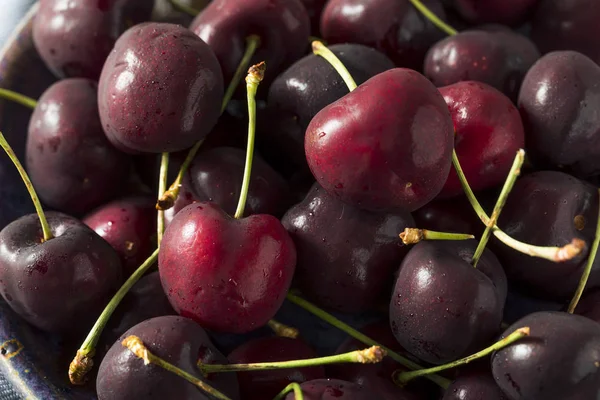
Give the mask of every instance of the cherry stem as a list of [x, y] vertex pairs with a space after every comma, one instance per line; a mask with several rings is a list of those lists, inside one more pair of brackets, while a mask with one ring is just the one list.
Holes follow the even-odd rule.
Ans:
[[496, 225], [501, 212], [514, 185], [520, 173], [525, 157], [525, 150], [520, 149], [517, 153], [504, 185], [494, 207], [491, 217], [488, 221], [484, 232], [474, 253], [472, 260], [472, 264], [475, 268], [482, 255], [492, 232], [492, 228]]
[[356, 89], [357, 85], [353, 78], [345, 66], [339, 58], [326, 46], [321, 42], [316, 40], [312, 42], [312, 50], [314, 54], [320, 56], [326, 60], [336, 71], [345, 82], [350, 92]]
[[[583, 293], [592, 269], [596, 256], [600, 242], [600, 209], [596, 228], [595, 237], [591, 247], [587, 262], [578, 286], [572, 300], [571, 301], [568, 308], [568, 312], [572, 314], [575, 310], [580, 299]], [[598, 194], [600, 199], [600, 188]]]
[[284, 337], [288, 338], [295, 339], [299, 337], [299, 331], [295, 328], [284, 324], [272, 319], [272, 320], [268, 321], [267, 325], [271, 328], [276, 335], [280, 337]]
[[86, 374], [90, 371], [93, 366], [93, 358], [95, 351], [95, 347], [103, 330], [108, 322], [113, 313], [124, 297], [135, 283], [154, 265], [158, 257], [159, 250], [157, 248], [147, 260], [130, 276], [113, 297], [103, 311], [95, 323], [88, 335], [79, 349], [69, 368], [69, 377], [72, 384], [79, 385], [84, 384]]
[[[492, 232], [496, 238], [512, 249], [531, 256], [545, 259], [555, 262], [565, 262], [579, 255], [585, 248], [585, 241], [575, 238], [569, 243], [561, 247], [546, 247], [536, 246], [521, 242], [511, 237], [501, 230], [497, 225], [493, 225]], [[487, 226], [490, 219], [475, 196], [465, 176], [455, 151], [453, 149], [452, 158], [452, 162], [462, 187], [471, 206], [483, 223]]]
[[122, 345], [131, 351], [135, 355], [143, 360], [144, 365], [154, 364], [160, 367], [183, 378], [204, 392], [219, 400], [231, 400], [230, 398], [200, 379], [161, 358], [155, 355], [147, 348], [139, 337], [132, 335], [127, 337], [122, 341]]
[[396, 371], [393, 375], [394, 382], [399, 386], [403, 387], [411, 380], [418, 377], [428, 376], [430, 374], [450, 369], [467, 364], [473, 361], [484, 357], [496, 351], [508, 346], [521, 339], [530, 335], [530, 327], [524, 327], [518, 329], [507, 337], [478, 352], [461, 359], [440, 366], [414, 371]]
[[[165, 193], [167, 189], [167, 184], [169, 161], [169, 152], [164, 152], [166, 153], [162, 153], [161, 160], [159, 176], [159, 181], [158, 198], [160, 199]], [[165, 211], [162, 209], [158, 209], [157, 216], [157, 242], [159, 247], [162, 240], [165, 228]]]
[[38, 105], [36, 100], [16, 92], [6, 89], [0, 88], [0, 98], [6, 99], [22, 105], [27, 107], [33, 109]]
[[[247, 39], [247, 43], [246, 50], [224, 95], [220, 112], [224, 112], [249, 65], [252, 58], [260, 44], [260, 37], [256, 35], [250, 35]], [[172, 207], [179, 194], [182, 180], [185, 174], [201, 146], [204, 140], [200, 140], [189, 151], [179, 170], [176, 178], [167, 191], [162, 194], [155, 207], [159, 210], [166, 210]]]
[[244, 174], [238, 204], [233, 218], [239, 219], [243, 216], [249, 190], [255, 142], [256, 122], [256, 103], [255, 99], [257, 90], [260, 83], [263, 79], [266, 68], [266, 62], [261, 62], [249, 68], [246, 78], [249, 123], [248, 124], [248, 139]]
[[208, 375], [212, 373], [233, 372], [254, 371], [273, 370], [310, 367], [326, 365], [349, 363], [366, 364], [373, 364], [381, 362], [386, 354], [385, 350], [378, 346], [373, 346], [369, 348], [330, 356], [314, 358], [286, 361], [240, 364], [205, 364], [198, 361], [198, 367], [204, 375]]
[[299, 383], [295, 382], [292, 382], [281, 391], [273, 400], [283, 400], [289, 392], [294, 392], [294, 396], [295, 400], [304, 400], [301, 387]]
[[457, 30], [452, 27], [442, 20], [419, 0], [409, 0], [415, 8], [421, 12], [424, 16], [438, 28], [450, 36], [456, 35], [458, 33]]
[[[421, 370], [423, 367], [375, 341], [357, 330], [306, 300], [292, 293], [288, 293], [286, 297], [288, 301], [292, 302], [326, 322], [346, 333], [350, 336], [369, 346], [377, 346], [384, 350], [388, 356], [403, 366], [411, 370]], [[427, 375], [428, 379], [445, 389], [450, 385], [450, 380], [437, 375]]]
[[45, 214], [38, 196], [32, 183], [27, 173], [11, 147], [2, 133], [0, 131], [0, 145], [13, 163], [21, 177], [32, 200], [34, 206], [39, 218], [43, 234], [42, 243], [48, 241], [54, 237], [52, 233]]
[[474, 239], [475, 235], [456, 233], [440, 232], [423, 229], [413, 228], [406, 228], [399, 236], [402, 241], [404, 245], [416, 244], [423, 240], [465, 240]]

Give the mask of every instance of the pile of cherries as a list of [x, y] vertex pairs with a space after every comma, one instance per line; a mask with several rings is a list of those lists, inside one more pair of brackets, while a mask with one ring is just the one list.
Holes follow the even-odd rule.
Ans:
[[0, 88], [0, 95], [32, 108], [23, 168], [1, 134], [0, 142], [21, 174], [37, 209], [0, 229], [0, 293], [9, 306], [31, 325], [81, 345], [70, 365], [60, 366], [74, 385], [87, 385], [101, 399], [222, 399], [583, 400], [600, 399], [600, 259], [594, 260], [600, 239], [600, 65], [599, 0], [213, 0], [201, 5], [172, 0], [173, 19], [151, 23], [152, 0], [41, 0], [32, 30], [35, 46], [48, 68], [59, 78], [37, 101]]

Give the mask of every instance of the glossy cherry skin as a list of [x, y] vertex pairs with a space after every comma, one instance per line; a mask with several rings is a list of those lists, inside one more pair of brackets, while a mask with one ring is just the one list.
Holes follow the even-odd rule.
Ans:
[[147, 320], [136, 325], [123, 334], [120, 339], [116, 341], [102, 361], [96, 382], [96, 389], [99, 400], [142, 399], [172, 399], [207, 400], [211, 398], [196, 387], [180, 377], [156, 365], [145, 365], [143, 361], [121, 344], [122, 340], [130, 335], [134, 335], [140, 338], [149, 351], [202, 380], [233, 399], [239, 399], [237, 378], [233, 373], [212, 374], [209, 378], [203, 377], [196, 365], [198, 361], [205, 363], [216, 363], [223, 364], [228, 361], [213, 345], [204, 329], [190, 319], [177, 316], [163, 316]]
[[513, 25], [521, 23], [525, 20], [536, 4], [540, 2], [539, 0], [487, 0], [483, 1], [475, 0], [454, 0], [452, 4], [462, 17], [469, 22], [475, 24], [497, 23], [507, 25]]
[[477, 246], [476, 240], [465, 241], [421, 242], [412, 248], [402, 262], [390, 304], [390, 321], [393, 333], [400, 344], [410, 353], [427, 362], [434, 364], [442, 364], [470, 354], [488, 345], [499, 331], [507, 292], [506, 276], [498, 260], [489, 250], [485, 250], [476, 268], [472, 266], [470, 262]]
[[495, 382], [493, 377], [487, 372], [471, 373], [460, 374], [450, 385], [445, 391], [441, 400], [508, 400], [508, 398]]
[[113, 293], [121, 284], [122, 270], [118, 256], [111, 246], [85, 225], [74, 218], [61, 213], [47, 212], [46, 216], [54, 238], [42, 243], [43, 236], [37, 214], [26, 215], [6, 226], [0, 233], [0, 290], [3, 297], [13, 310], [29, 323], [43, 331], [66, 333], [80, 328], [84, 329], [88, 328], [87, 323], [93, 321]]
[[527, 137], [527, 146], [532, 155], [539, 164], [565, 168], [579, 176], [586, 177], [600, 174], [600, 120], [595, 111], [600, 105], [600, 66], [584, 55], [571, 51], [562, 51], [548, 54], [541, 58], [529, 71], [525, 77], [519, 96], [519, 107], [525, 126]]
[[[496, 89], [483, 83], [471, 81], [462, 81], [439, 89], [449, 107], [455, 127], [455, 149], [468, 182], [474, 191], [492, 188], [498, 186], [502, 186], [511, 167], [517, 151], [525, 146], [525, 135], [522, 121], [518, 111], [509, 98]], [[452, 197], [462, 194], [463, 190], [455, 170], [451, 169], [450, 174], [440, 194], [441, 197]]]
[[[321, 31], [325, 40], [329, 43], [359, 43], [375, 48], [384, 53], [393, 60], [396, 66], [414, 69], [420, 71], [423, 66], [423, 61], [428, 49], [438, 41], [444, 38], [445, 34], [425, 17], [407, 1], [399, 0], [330, 0], [323, 11], [321, 19]], [[422, 2], [439, 17], [445, 19], [444, 8], [439, 0], [427, 0]]]
[[406, 227], [414, 227], [414, 220], [408, 212], [402, 212], [385, 214], [365, 211], [344, 203], [328, 193], [316, 183], [304, 200], [289, 210], [282, 219], [283, 224], [294, 241], [298, 254], [295, 283], [304, 295], [319, 306], [343, 312], [363, 312], [374, 308], [382, 298], [382, 293], [389, 293], [390, 279], [406, 253], [408, 249], [400, 243], [398, 236]]
[[453, 135], [453, 126], [448, 107], [437, 89], [418, 72], [406, 69], [396, 68], [377, 75], [367, 81], [352, 92], [321, 110], [313, 119], [306, 130], [305, 148], [308, 164], [317, 181], [326, 190], [343, 201], [361, 208], [374, 211], [414, 211], [433, 199], [440, 191], [450, 170]]
[[[576, 238], [585, 241], [586, 249], [575, 258], [567, 262], [557, 263], [542, 259], [528, 256], [502, 245], [495, 246], [495, 250], [511, 282], [520, 286], [529, 293], [556, 300], [565, 300], [571, 298], [578, 284], [586, 262], [590, 246], [593, 240], [598, 213], [598, 194], [596, 188], [569, 175], [560, 172], [542, 171], [527, 175], [517, 181], [500, 216], [498, 224], [505, 233], [518, 240], [538, 246], [564, 246]], [[600, 287], [600, 259], [595, 260], [586, 288]]]
[[[348, 88], [336, 70], [322, 57], [311, 54], [299, 60], [278, 76], [269, 88], [267, 109], [264, 116], [264, 123], [258, 125], [258, 129], [264, 130], [264, 135], [259, 135], [258, 139], [262, 142], [261, 149], [278, 168], [295, 172], [299, 169], [308, 171], [304, 149], [304, 141], [306, 129], [312, 119], [321, 109], [339, 99], [348, 93]], [[357, 44], [339, 44], [328, 47], [344, 64], [358, 85], [374, 76], [395, 66], [384, 54], [372, 48]]]
[[[255, 400], [272, 399], [291, 382], [301, 382], [325, 378], [325, 371], [323, 366], [314, 366], [316, 367], [299, 368], [265, 371], [251, 371], [237, 372], [241, 395], [244, 400]], [[264, 337], [251, 340], [240, 346], [228, 355], [227, 359], [231, 364], [245, 363], [274, 362], [305, 359], [318, 357], [315, 351], [300, 339], [294, 339], [279, 337]]]
[[127, 178], [127, 171], [130, 166], [130, 160], [125, 154], [117, 150], [105, 137], [98, 113], [97, 92], [97, 84], [89, 79], [75, 78], [60, 81], [48, 88], [41, 97], [30, 119], [26, 149], [26, 165], [32, 181], [42, 201], [52, 208], [72, 214], [82, 214], [112, 199], [123, 187]]
[[[341, 380], [333, 379], [318, 379], [302, 383], [300, 386], [303, 394], [304, 400], [381, 400], [383, 399], [370, 389], [364, 387], [357, 384]], [[295, 400], [296, 398], [292, 391], [285, 398], [285, 400]]]
[[281, 305], [290, 286], [296, 263], [296, 251], [292, 240], [277, 218], [264, 214], [255, 215], [239, 220], [233, 219], [214, 203], [202, 202], [192, 204], [180, 211], [166, 229], [159, 254], [159, 270], [164, 289], [172, 305], [180, 315], [192, 318], [208, 329], [221, 332], [244, 333], [265, 325], [275, 314]]
[[246, 49], [246, 38], [251, 35], [258, 35], [262, 42], [252, 58], [251, 65], [265, 60], [267, 67], [265, 78], [265, 82], [271, 81], [283, 70], [303, 55], [309, 45], [310, 23], [308, 13], [301, 0], [250, 0], [246, 1], [232, 0], [214, 0], [196, 17], [189, 28], [212, 48], [218, 59], [226, 82], [230, 82], [239, 64]]
[[82, 77], [97, 80], [105, 60], [112, 49], [119, 35], [124, 31], [129, 23], [139, 23], [150, 18], [154, 2], [153, 0], [108, 0], [65, 2], [61, 0], [41, 0], [33, 25], [33, 40], [36, 48], [44, 62], [53, 73], [60, 78], [71, 77]]
[[117, 147], [130, 152], [171, 152], [186, 149], [205, 137], [216, 123], [219, 117], [224, 88], [223, 79], [218, 61], [210, 47], [190, 31], [178, 25], [161, 23], [145, 23], [132, 27], [120, 37], [106, 61], [100, 77], [98, 101], [101, 119], [106, 135]]
[[469, 80], [483, 82], [501, 91], [512, 100], [516, 101], [523, 78], [528, 70], [541, 55], [533, 43], [526, 37], [517, 33], [504, 30], [474, 30], [465, 31], [436, 43], [429, 51], [425, 60], [424, 72], [427, 77], [438, 87], [445, 86], [461, 81]]
[[575, 310], [576, 314], [582, 315], [595, 321], [600, 323], [600, 290], [596, 289], [591, 291], [585, 292], [578, 304]]
[[510, 326], [501, 337], [505, 337], [520, 327], [530, 327], [530, 335], [494, 353], [492, 357], [492, 371], [496, 382], [510, 399], [554, 399], [577, 400], [592, 399], [600, 397], [600, 370], [597, 365], [600, 351], [600, 325], [584, 317], [560, 312], [540, 312], [529, 315]]
[[571, 50], [581, 52], [596, 62], [600, 63], [600, 50], [595, 39], [600, 31], [597, 22], [600, 17], [600, 3], [594, 0], [573, 0], [569, 1], [555, 0], [540, 0], [533, 17], [531, 37], [536, 44], [543, 53], [559, 50]]
[[109, 243], [117, 251], [124, 269], [124, 275], [128, 276], [138, 268], [155, 249], [155, 241], [153, 237], [156, 232], [156, 217], [155, 200], [149, 197], [142, 197], [138, 196], [119, 199], [105, 205], [93, 211], [84, 218], [83, 222]]

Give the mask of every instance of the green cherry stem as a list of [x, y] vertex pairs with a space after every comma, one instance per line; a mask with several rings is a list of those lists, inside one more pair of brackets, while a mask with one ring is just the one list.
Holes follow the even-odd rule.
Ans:
[[491, 217], [488, 221], [484, 232], [474, 253], [472, 260], [472, 264], [475, 268], [488, 242], [493, 228], [497, 223], [499, 216], [516, 181], [520, 173], [525, 158], [525, 154], [524, 150], [520, 149], [515, 157], [514, 161], [493, 210]]
[[[164, 152], [166, 153], [162, 153], [161, 160], [159, 176], [159, 185], [158, 194], [159, 200], [167, 189], [167, 179], [169, 163], [169, 152]], [[157, 243], [159, 247], [164, 233], [165, 227], [165, 211], [162, 209], [157, 209]]]
[[11, 147], [2, 133], [0, 131], [0, 145], [13, 163], [21, 177], [32, 200], [34, 206], [39, 218], [43, 235], [42, 242], [45, 242], [53, 238], [53, 235], [40, 201], [33, 185], [27, 173]]
[[[568, 310], [569, 314], [574, 312], [581, 297], [583, 293], [592, 269], [596, 256], [600, 242], [600, 209], [599, 212], [594, 240], [591, 247], [587, 262], [578, 286], [572, 300], [569, 305]], [[600, 188], [598, 192], [600, 198]]]
[[[246, 48], [245, 52], [225, 93], [222, 101], [221, 112], [224, 112], [240, 82], [247, 70], [253, 56], [260, 45], [260, 37], [256, 35], [250, 35], [247, 39]], [[157, 203], [156, 208], [159, 210], [166, 210], [172, 207], [179, 194], [181, 183], [185, 174], [200, 148], [204, 140], [200, 140], [189, 151], [179, 170], [176, 178], [167, 191], [162, 194]]]
[[[292, 302], [326, 322], [346, 333], [350, 336], [369, 346], [377, 346], [383, 349], [387, 354], [391, 358], [403, 366], [411, 370], [421, 370], [423, 367], [375, 341], [357, 330], [306, 300], [292, 293], [288, 293], [286, 297], [288, 301]], [[445, 389], [449, 386], [450, 382], [449, 380], [440, 376], [431, 374], [433, 375], [426, 375], [428, 379]]]
[[348, 88], [350, 92], [356, 89], [357, 85], [353, 78], [345, 66], [337, 56], [326, 46], [321, 42], [317, 40], [312, 42], [312, 50], [314, 54], [319, 56], [325, 59], [336, 71], [344, 81]]
[[294, 400], [304, 400], [303, 394], [302, 391], [300, 384], [296, 382], [292, 382], [281, 391], [273, 400], [283, 400], [286, 396], [289, 393], [293, 391], [294, 393]]
[[295, 339], [299, 337], [299, 332], [296, 328], [283, 324], [273, 319], [268, 321], [267, 325], [277, 336]]
[[518, 329], [507, 337], [480, 351], [464, 358], [451, 362], [447, 364], [430, 368], [413, 371], [396, 371], [393, 375], [393, 381], [399, 386], [403, 387], [410, 381], [415, 378], [428, 376], [428, 375], [467, 364], [473, 361], [484, 357], [497, 350], [504, 348], [521, 339], [530, 335], [530, 327], [524, 327]]
[[150, 257], [130, 276], [113, 297], [103, 311], [97, 320], [75, 356], [69, 367], [69, 377], [72, 384], [79, 385], [85, 383], [85, 376], [90, 371], [93, 366], [93, 358], [95, 351], [95, 347], [104, 328], [117, 307], [131, 288], [148, 270], [157, 260], [159, 252], [157, 248]]
[[234, 216], [237, 220], [243, 216], [247, 199], [249, 189], [254, 151], [256, 124], [256, 102], [255, 98], [259, 84], [263, 80], [266, 67], [266, 62], [261, 62], [249, 68], [246, 78], [249, 123], [248, 124], [248, 139], [245, 166], [243, 180], [238, 203]]
[[6, 99], [22, 105], [27, 107], [33, 109], [38, 105], [36, 100], [16, 92], [6, 89], [0, 88], [0, 98]]
[[[536, 246], [521, 242], [511, 237], [504, 232], [495, 224], [492, 228], [493, 235], [506, 245], [521, 253], [555, 262], [562, 262], [567, 261], [575, 257], [585, 249], [585, 242], [579, 239], [575, 238], [569, 243], [561, 247], [546, 247]], [[455, 150], [453, 150], [452, 157], [452, 162], [464, 192], [471, 206], [483, 223], [487, 226], [489, 222], [490, 218], [479, 203], [468, 183], [461, 166]]]
[[213, 373], [232, 372], [274, 370], [310, 367], [327, 365], [348, 363], [367, 364], [373, 364], [381, 362], [386, 354], [385, 350], [378, 346], [373, 346], [369, 348], [330, 356], [314, 358], [286, 361], [242, 364], [206, 364], [198, 362], [197, 366], [205, 376]]
[[406, 228], [399, 236], [402, 241], [404, 245], [416, 244], [423, 240], [465, 240], [474, 239], [475, 235], [456, 233], [440, 232], [423, 229], [413, 228]]
[[122, 341], [122, 345], [125, 347], [138, 357], [142, 359], [145, 365], [153, 364], [179, 376], [197, 387], [204, 392], [217, 399], [222, 400], [231, 400], [231, 399], [207, 383], [185, 371], [150, 352], [139, 337], [132, 335], [127, 337]]
[[458, 31], [443, 21], [434, 13], [419, 0], [409, 0], [416, 9], [417, 9], [438, 28], [450, 36], [456, 35]]

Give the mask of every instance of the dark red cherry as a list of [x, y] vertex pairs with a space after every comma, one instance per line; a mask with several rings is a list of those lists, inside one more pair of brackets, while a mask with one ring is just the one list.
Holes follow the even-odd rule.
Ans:
[[501, 265], [491, 251], [485, 250], [475, 269], [470, 262], [478, 243], [472, 239], [467, 241], [456, 241], [420, 242], [412, 248], [402, 262], [390, 304], [390, 321], [393, 333], [400, 344], [408, 351], [424, 361], [434, 364], [442, 364], [473, 353], [488, 345], [499, 332], [507, 290], [506, 277]]
[[[325, 371], [323, 366], [314, 366], [316, 367], [299, 368], [265, 371], [246, 371], [237, 373], [240, 387], [240, 394], [244, 400], [255, 400], [272, 399], [291, 382], [301, 382], [325, 378]], [[297, 360], [317, 357], [316, 352], [300, 339], [293, 339], [281, 337], [264, 337], [251, 340], [232, 351], [228, 356], [229, 363], [235, 364]]]
[[205, 363], [227, 363], [226, 359], [213, 345], [204, 329], [190, 319], [176, 316], [163, 316], [150, 319], [136, 325], [123, 334], [120, 339], [116, 341], [102, 361], [96, 382], [96, 389], [99, 400], [143, 399], [154, 400], [171, 399], [208, 400], [212, 397], [205, 394], [192, 384], [171, 372], [153, 364], [147, 365], [120, 342], [129, 335], [134, 335], [140, 338], [150, 352], [204, 381], [233, 399], [239, 399], [239, 391], [236, 375], [232, 373], [211, 374], [209, 378], [203, 377], [196, 365], [199, 360]]
[[509, 25], [513, 25], [522, 23], [540, 0], [487, 0], [483, 1], [477, 0], [454, 0], [453, 5], [462, 17], [470, 23], [477, 24], [495, 23]]
[[211, 47], [219, 60], [223, 73], [226, 82], [230, 82], [241, 60], [246, 48], [246, 39], [251, 35], [259, 35], [261, 42], [260, 46], [252, 58], [250, 66], [264, 60], [268, 67], [265, 78], [266, 82], [272, 81], [279, 73], [303, 55], [309, 45], [310, 23], [308, 13], [301, 0], [214, 0], [199, 14], [189, 28]]
[[[341, 380], [333, 379], [318, 379], [302, 383], [300, 386], [303, 394], [304, 400], [384, 400], [370, 389], [357, 384]], [[292, 391], [285, 398], [285, 400], [295, 400], [296, 398]]]
[[320, 306], [343, 312], [364, 312], [374, 308], [383, 297], [381, 293], [388, 293], [391, 286], [390, 279], [406, 253], [408, 249], [402, 245], [398, 236], [405, 228], [414, 226], [414, 221], [408, 212], [389, 214], [365, 211], [344, 203], [329, 194], [316, 183], [304, 200], [289, 210], [282, 219], [282, 223], [287, 229], [295, 243], [298, 255], [295, 282], [303, 294]]
[[[511, 282], [519, 285], [529, 293], [558, 300], [565, 300], [573, 295], [581, 277], [586, 261], [589, 247], [593, 241], [598, 213], [598, 193], [596, 188], [569, 175], [559, 172], [543, 171], [527, 175], [516, 182], [497, 224], [509, 235], [518, 240], [538, 246], [564, 246], [576, 238], [585, 241], [587, 248], [572, 260], [559, 263], [528, 256], [503, 245], [496, 246], [495, 250]], [[590, 288], [600, 287], [600, 259], [596, 260], [586, 287]]]
[[539, 52], [531, 41], [527, 37], [511, 31], [499, 30], [475, 30], [463, 32], [445, 39], [435, 44], [429, 51], [425, 60], [424, 74], [438, 87], [445, 86], [461, 81], [471, 80], [485, 83], [501, 91], [512, 100], [516, 101], [523, 78], [528, 70], [540, 56]]
[[127, 156], [113, 147], [104, 134], [98, 113], [97, 92], [97, 84], [89, 79], [75, 78], [60, 81], [48, 88], [41, 97], [32, 115], [29, 125], [26, 152], [26, 165], [32, 181], [42, 201], [52, 208], [73, 214], [82, 214], [113, 198], [122, 190], [128, 175], [130, 161]]
[[[477, 191], [501, 186], [510, 170], [517, 151], [525, 146], [525, 136], [523, 126], [519, 112], [510, 99], [496, 89], [483, 83], [471, 81], [463, 81], [439, 89], [448, 105], [454, 123], [455, 133], [455, 149], [468, 182], [473, 190]], [[452, 197], [462, 194], [463, 190], [456, 173], [453, 168], [439, 196], [446, 197]]]
[[461, 373], [450, 385], [445, 391], [444, 395], [441, 400], [510, 400], [495, 382], [493, 377], [487, 372], [468, 372], [466, 373]]
[[595, 0], [540, 0], [533, 17], [531, 37], [536, 44], [543, 53], [558, 50], [571, 50], [581, 52], [596, 62], [600, 64], [600, 50], [595, 39], [600, 32], [597, 22], [600, 17], [600, 3]]
[[600, 119], [595, 112], [600, 106], [600, 66], [584, 55], [571, 51], [562, 51], [548, 54], [538, 60], [525, 76], [519, 97], [519, 106], [527, 136], [527, 148], [538, 164], [565, 168], [582, 177], [588, 177], [600, 174]]
[[415, 221], [415, 227], [440, 232], [467, 233], [480, 237], [483, 232], [485, 227], [473, 210], [465, 197], [457, 197], [452, 199], [435, 200], [418, 209], [412, 213]]
[[148, 197], [128, 197], [111, 202], [95, 210], [84, 218], [83, 222], [109, 243], [116, 251], [120, 257], [125, 276], [128, 276], [142, 264], [155, 248], [155, 242], [153, 238], [156, 232], [156, 218], [155, 199]]
[[100, 77], [98, 101], [101, 119], [106, 135], [117, 147], [130, 152], [172, 152], [188, 148], [207, 135], [217, 122], [220, 112], [224, 84], [219, 64], [211, 48], [190, 31], [178, 25], [161, 23], [145, 23], [132, 27], [120, 37], [106, 61]]
[[505, 337], [520, 327], [530, 327], [530, 335], [494, 353], [492, 357], [492, 370], [495, 381], [510, 399], [564, 399], [575, 400], [594, 399], [600, 397], [600, 370], [598, 366], [600, 350], [600, 324], [581, 316], [558, 312], [539, 312], [527, 316], [515, 323], [506, 330], [502, 337]]
[[33, 25], [33, 41], [41, 57], [50, 70], [59, 78], [72, 77], [82, 77], [97, 80], [105, 60], [112, 49], [119, 35], [131, 24], [142, 22], [150, 18], [154, 2], [153, 0], [103, 0], [67, 2], [60, 0], [41, 0], [39, 9], [36, 14]]
[[6, 226], [0, 233], [0, 291], [9, 306], [25, 320], [43, 331], [66, 333], [88, 328], [87, 323], [94, 320], [112, 294], [121, 284], [122, 270], [118, 256], [111, 246], [83, 223], [70, 216], [54, 212], [47, 212], [46, 216], [54, 237], [44, 242], [38, 216], [34, 214], [26, 215]]
[[255, 215], [242, 219], [233, 219], [214, 203], [203, 202], [190, 205], [179, 212], [165, 231], [159, 256], [159, 270], [164, 289], [172, 305], [180, 315], [192, 318], [208, 329], [232, 333], [245, 333], [265, 325], [275, 314], [281, 305], [290, 286], [296, 263], [296, 251], [292, 240], [277, 218], [264, 214]]
[[[375, 48], [384, 53], [394, 61], [397, 66], [421, 71], [427, 50], [438, 41], [444, 38], [446, 34], [436, 27], [408, 1], [402, 0], [373, 0], [369, 1], [357, 0], [330, 0], [323, 11], [321, 19], [321, 31], [325, 40], [331, 43], [359, 43]], [[445, 18], [444, 8], [439, 0], [426, 0], [422, 3], [443, 20]]]
[[343, 201], [364, 209], [376, 211], [414, 211], [433, 199], [440, 191], [449, 173], [453, 140], [453, 126], [448, 108], [439, 91], [424, 77], [415, 71], [397, 68], [379, 74], [367, 81], [352, 92], [326, 107], [315, 116], [307, 129], [305, 147], [308, 164], [317, 181], [326, 190]]
[[[265, 113], [263, 124], [259, 123], [258, 128], [264, 131], [264, 135], [259, 135], [258, 139], [262, 141], [261, 149], [279, 168], [295, 172], [300, 169], [308, 171], [304, 147], [305, 132], [311, 120], [320, 110], [348, 93], [348, 88], [340, 76], [330, 64], [320, 56], [310, 54], [297, 61], [284, 72], [277, 77], [270, 87], [268, 97], [268, 108]], [[375, 75], [394, 67], [393, 63], [383, 54], [369, 47], [356, 44], [341, 44], [328, 47], [344, 64], [358, 85]]]

